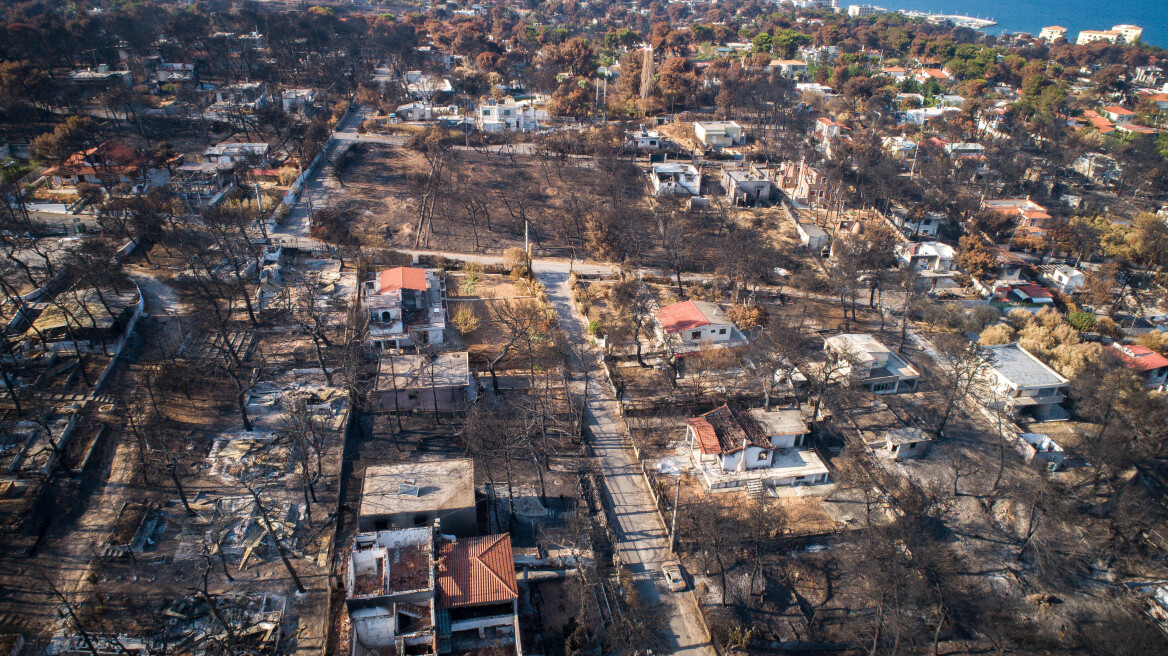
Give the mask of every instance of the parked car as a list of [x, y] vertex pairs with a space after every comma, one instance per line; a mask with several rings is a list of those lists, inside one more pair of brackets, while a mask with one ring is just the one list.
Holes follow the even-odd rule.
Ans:
[[670, 561], [662, 564], [662, 569], [667, 585], [671, 591], [678, 592], [686, 590], [686, 580], [681, 566], [678, 561]]

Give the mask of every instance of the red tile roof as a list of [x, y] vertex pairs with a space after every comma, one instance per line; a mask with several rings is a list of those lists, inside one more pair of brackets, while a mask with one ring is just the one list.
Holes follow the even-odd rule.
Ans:
[[505, 602], [516, 599], [518, 594], [511, 543], [509, 533], [469, 538], [461, 538], [454, 542], [446, 542], [439, 546], [437, 582], [438, 599], [440, 606], [444, 608]]
[[702, 453], [708, 455], [720, 454], [722, 451], [718, 441], [717, 434], [713, 426], [708, 420], [703, 417], [688, 418], [686, 422], [694, 431], [698, 445]]
[[1122, 116], [1127, 116], [1134, 115], [1134, 112], [1125, 108], [1118, 106], [1109, 106], [1102, 109], [1106, 112]]
[[771, 444], [762, 430], [752, 417], [740, 415], [725, 404], [696, 418], [687, 419], [687, 424], [693, 427], [702, 453], [707, 455], [728, 454], [742, 450], [745, 444], [767, 449], [771, 448]]
[[380, 272], [379, 277], [379, 285], [378, 294], [399, 289], [407, 289], [419, 291], [427, 290], [425, 271], [419, 268], [405, 267], [397, 267]]
[[1029, 283], [1015, 286], [1014, 290], [1026, 298], [1036, 299], [1049, 298], [1053, 298], [1053, 295], [1043, 287], [1035, 283]]
[[1142, 373], [1163, 367], [1168, 367], [1168, 359], [1144, 346], [1138, 345], [1126, 345], [1112, 344], [1110, 348], [1112, 353], [1128, 368], [1134, 371]]
[[710, 323], [693, 301], [686, 301], [655, 310], [655, 316], [666, 333], [673, 334], [709, 325]]

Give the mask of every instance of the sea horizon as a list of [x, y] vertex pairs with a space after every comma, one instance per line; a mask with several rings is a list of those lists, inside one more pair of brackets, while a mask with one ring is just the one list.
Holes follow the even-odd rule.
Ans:
[[890, 10], [912, 10], [954, 15], [961, 15], [995, 20], [998, 24], [982, 30], [989, 34], [1015, 33], [1022, 32], [1036, 35], [1044, 26], [1057, 25], [1067, 28], [1067, 39], [1073, 43], [1081, 30], [1105, 30], [1119, 24], [1132, 24], [1143, 28], [1142, 42], [1168, 49], [1168, 0], [1115, 0], [1111, 2], [1100, 2], [1096, 0], [1064, 0], [1060, 3], [1042, 2], [1035, 0], [1011, 0], [1007, 2], [988, 2], [976, 0], [898, 0], [886, 6]]

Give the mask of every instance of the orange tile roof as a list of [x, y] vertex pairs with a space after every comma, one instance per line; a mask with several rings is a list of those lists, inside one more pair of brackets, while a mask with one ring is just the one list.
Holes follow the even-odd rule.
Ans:
[[656, 318], [666, 333], [672, 334], [709, 325], [711, 324], [693, 301], [686, 301], [658, 309], [655, 313]]
[[423, 291], [427, 289], [425, 273], [424, 269], [409, 267], [396, 267], [381, 272], [378, 277], [379, 283], [378, 294], [400, 289], [407, 289], [419, 291]]
[[685, 420], [687, 424], [694, 429], [698, 445], [702, 453], [706, 455], [714, 455], [722, 453], [716, 432], [713, 426], [708, 420], [703, 417], [696, 417]]
[[1111, 344], [1110, 350], [1127, 368], [1141, 373], [1168, 366], [1168, 359], [1144, 346], [1138, 345], [1125, 345]]
[[1103, 108], [1104, 113], [1105, 112], [1111, 113], [1122, 116], [1127, 116], [1134, 115], [1134, 112], [1125, 108], [1118, 106], [1110, 106]]
[[439, 548], [437, 583], [438, 600], [441, 607], [447, 608], [505, 602], [517, 599], [518, 593], [510, 535], [506, 533], [472, 538], [461, 538], [454, 542], [444, 542]]

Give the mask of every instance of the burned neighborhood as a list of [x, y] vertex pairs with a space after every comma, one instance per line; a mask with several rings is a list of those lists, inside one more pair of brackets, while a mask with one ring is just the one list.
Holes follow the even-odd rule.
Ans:
[[1168, 654], [1168, 57], [1136, 25], [1031, 34], [993, 29], [994, 20], [820, 1], [474, 2], [225, 0], [76, 4], [49, 0], [4, 4], [0, 77], [0, 656], [441, 656], [1075, 654]]

